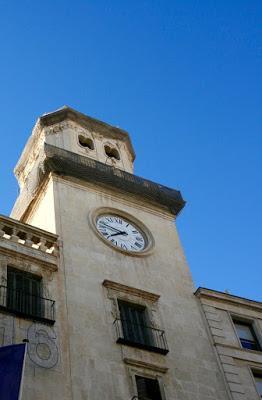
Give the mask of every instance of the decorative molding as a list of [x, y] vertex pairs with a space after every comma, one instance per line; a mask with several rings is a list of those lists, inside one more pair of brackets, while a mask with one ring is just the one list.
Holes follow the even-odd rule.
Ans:
[[[160, 210], [155, 206], [151, 204], [146, 204], [142, 201], [138, 199], [135, 195], [129, 195], [125, 198], [123, 193], [118, 191], [111, 187], [111, 188], [100, 186], [94, 183], [88, 182], [83, 182], [76, 178], [69, 177], [63, 176], [63, 183], [73, 188], [77, 188], [82, 189], [91, 190], [104, 196], [114, 201], [115, 200], [124, 205], [129, 207], [129, 209], [131, 205], [134, 208], [153, 215], [156, 216], [156, 215], [169, 221], [172, 223], [175, 223], [176, 217], [168, 211], [161, 209]], [[61, 180], [60, 176], [50, 173], [50, 175], [55, 183]]]
[[131, 194], [143, 199], [146, 203], [150, 203], [169, 211], [176, 216], [183, 208], [185, 203], [180, 192], [176, 190], [142, 178], [140, 177], [105, 164], [95, 160], [46, 143], [44, 145], [45, 159], [43, 165], [42, 177], [51, 172], [77, 178], [83, 181], [96, 183], [102, 186], [114, 188], [125, 193]]
[[135, 288], [112, 281], [108, 280], [104, 280], [103, 282], [103, 286], [109, 289], [114, 290], [120, 292], [127, 293], [127, 294], [141, 298], [154, 302], [158, 301], [160, 297], [160, 295], [149, 292], [139, 289]]
[[157, 364], [154, 364], [142, 361], [129, 358], [124, 358], [123, 360], [126, 364], [137, 367], [142, 368], [148, 369], [153, 371], [156, 372], [162, 373], [162, 374], [167, 372], [169, 368], [164, 366], [161, 366]]

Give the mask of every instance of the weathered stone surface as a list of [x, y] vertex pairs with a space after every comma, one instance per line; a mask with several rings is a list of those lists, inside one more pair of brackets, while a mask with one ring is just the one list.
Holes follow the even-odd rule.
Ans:
[[[257, 302], [204, 288], [199, 288], [196, 293], [207, 319], [211, 335], [216, 344], [215, 349], [220, 360], [223, 373], [233, 400], [257, 400], [259, 397], [257, 392], [252, 374], [252, 370], [262, 370], [262, 351], [249, 350], [242, 348], [233, 323], [232, 316], [241, 320], [251, 322], [256, 329], [257, 338], [260, 340], [261, 334], [260, 322], [262, 317], [262, 306], [261, 302]], [[224, 340], [218, 340], [218, 327], [214, 328], [210, 322], [209, 316], [212, 309], [212, 316], [219, 312], [220, 318], [220, 327], [223, 327]]]

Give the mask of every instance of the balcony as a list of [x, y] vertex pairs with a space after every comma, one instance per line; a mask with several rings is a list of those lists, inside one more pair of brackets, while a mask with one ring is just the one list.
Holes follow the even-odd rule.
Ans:
[[0, 250], [2, 254], [12, 255], [22, 257], [36, 261], [41, 262], [42, 266], [44, 263], [48, 269], [56, 271], [58, 267], [58, 258], [59, 254], [58, 235], [45, 231], [36, 227], [15, 220], [11, 218], [0, 215]]
[[125, 320], [117, 318], [113, 323], [115, 328], [117, 338], [116, 343], [138, 348], [161, 354], [165, 355], [169, 352], [166, 339], [164, 330], [162, 330], [152, 327], [135, 323], [129, 320]]
[[11, 289], [5, 286], [1, 285], [0, 288], [0, 310], [11, 313], [23, 318], [30, 319], [50, 324], [55, 324], [55, 301], [39, 296], [34, 295], [25, 292], [21, 290], [17, 290]]

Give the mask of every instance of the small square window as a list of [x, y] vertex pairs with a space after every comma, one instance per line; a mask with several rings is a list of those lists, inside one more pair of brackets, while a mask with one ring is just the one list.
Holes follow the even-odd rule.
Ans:
[[261, 398], [262, 398], [262, 373], [258, 373], [253, 371], [253, 374], [257, 390]]
[[240, 341], [243, 348], [251, 350], [261, 350], [260, 347], [259, 343], [252, 325], [252, 323], [240, 321], [240, 320], [233, 319], [234, 325], [238, 335]]
[[141, 376], [135, 375], [136, 380], [137, 392], [138, 396], [137, 399], [140, 400], [163, 400], [161, 394], [158, 380], [156, 379], [146, 378]]

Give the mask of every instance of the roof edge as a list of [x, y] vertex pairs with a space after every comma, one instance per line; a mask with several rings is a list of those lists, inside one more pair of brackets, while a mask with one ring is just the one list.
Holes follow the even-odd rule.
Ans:
[[194, 295], [199, 298], [202, 296], [203, 297], [215, 298], [217, 300], [224, 302], [228, 302], [237, 304], [241, 304], [245, 305], [249, 307], [258, 308], [262, 310], [262, 302], [238, 296], [207, 288], [201, 287], [197, 287], [199, 288], [195, 291]]

